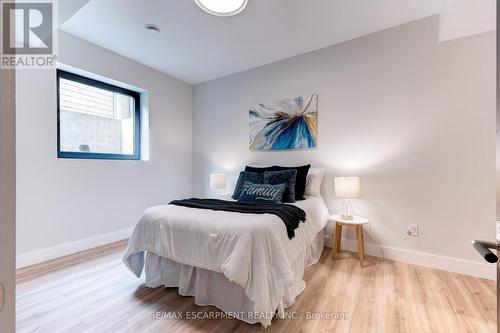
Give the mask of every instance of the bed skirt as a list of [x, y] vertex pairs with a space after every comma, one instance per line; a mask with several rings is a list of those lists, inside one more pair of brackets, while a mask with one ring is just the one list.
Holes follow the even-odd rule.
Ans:
[[[194, 296], [196, 305], [213, 305], [231, 316], [248, 323], [253, 324], [267, 322], [273, 314], [255, 313], [253, 302], [248, 298], [243, 289], [226, 278], [224, 274], [188, 265], [181, 264], [172, 260], [161, 257], [149, 251], [146, 255], [145, 268], [145, 285], [153, 289], [161, 286], [178, 288], [178, 293], [183, 296]], [[284, 310], [295, 303], [295, 299], [305, 288], [306, 284], [303, 278], [305, 267], [317, 263], [323, 250], [324, 244], [324, 229], [316, 237], [313, 243], [300, 254], [292, 264], [294, 275], [294, 283], [286, 287], [282, 296], [279, 300], [279, 306], [277, 310], [278, 318], [284, 318]]]

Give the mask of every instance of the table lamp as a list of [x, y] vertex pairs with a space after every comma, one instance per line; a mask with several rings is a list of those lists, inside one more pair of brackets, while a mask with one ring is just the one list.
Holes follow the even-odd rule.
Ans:
[[360, 181], [359, 177], [335, 177], [335, 195], [336, 197], [344, 199], [342, 207], [342, 219], [349, 220], [353, 220], [353, 212], [352, 205], [350, 199], [358, 198], [360, 194]]
[[227, 188], [226, 187], [226, 175], [224, 174], [210, 174], [210, 187], [211, 189], [215, 189], [217, 190], [216, 193], [217, 196], [221, 194], [220, 193], [218, 190]]

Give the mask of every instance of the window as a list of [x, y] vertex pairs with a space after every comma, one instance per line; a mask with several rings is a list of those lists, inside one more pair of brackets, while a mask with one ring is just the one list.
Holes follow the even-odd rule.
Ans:
[[57, 75], [58, 135], [58, 158], [110, 159], [123, 159], [136, 160], [140, 159], [140, 93], [58, 69]]

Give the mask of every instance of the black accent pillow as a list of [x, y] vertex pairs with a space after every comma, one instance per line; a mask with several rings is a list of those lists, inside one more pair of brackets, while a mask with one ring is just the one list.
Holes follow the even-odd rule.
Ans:
[[232, 196], [233, 199], [238, 200], [241, 194], [242, 189], [245, 182], [250, 182], [256, 184], [263, 184], [264, 177], [264, 173], [255, 173], [251, 172], [241, 171], [238, 178], [233, 195]]
[[305, 200], [304, 196], [306, 188], [307, 178], [308, 172], [311, 166], [310, 164], [302, 166], [294, 167], [273, 166], [273, 171], [277, 171], [290, 170], [292, 169], [297, 170], [296, 182], [295, 187], [295, 199], [298, 200]]
[[297, 171], [293, 169], [294, 170], [272, 171], [268, 171], [264, 172], [264, 184], [269, 184], [274, 185], [283, 184], [283, 183], [287, 185], [287, 188], [283, 197], [283, 203], [291, 203], [295, 202], [295, 186]]
[[246, 166], [245, 169], [245, 171], [249, 172], [258, 173], [263, 173], [267, 171], [273, 171], [273, 167], [258, 167]]
[[269, 184], [256, 184], [249, 182], [245, 182], [242, 189], [238, 202], [267, 202], [282, 203], [282, 199], [284, 194], [286, 190], [286, 184], [271, 185]]

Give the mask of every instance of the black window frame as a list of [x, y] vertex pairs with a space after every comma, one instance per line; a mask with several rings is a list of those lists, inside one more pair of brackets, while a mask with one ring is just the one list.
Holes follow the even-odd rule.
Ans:
[[[118, 160], [140, 160], [141, 156], [141, 113], [140, 109], [141, 103], [141, 95], [139, 92], [127, 89], [114, 85], [73, 73], [59, 69], [57, 69], [57, 158], [82, 159], [95, 159]], [[79, 83], [129, 96], [134, 99], [134, 150], [133, 154], [94, 153], [80, 152], [71, 152], [61, 151], [60, 122], [60, 80], [61, 78], [73, 81]]]

